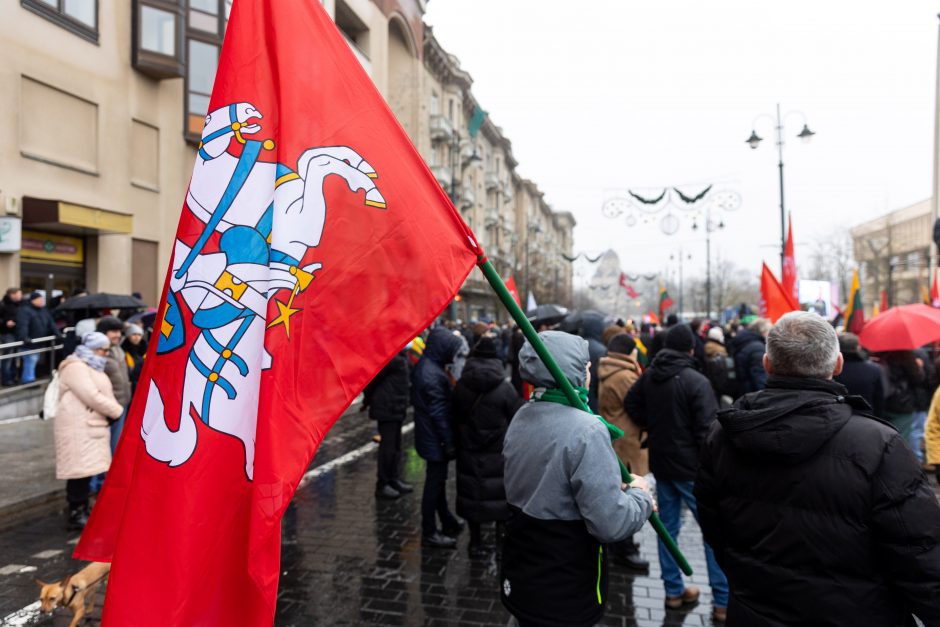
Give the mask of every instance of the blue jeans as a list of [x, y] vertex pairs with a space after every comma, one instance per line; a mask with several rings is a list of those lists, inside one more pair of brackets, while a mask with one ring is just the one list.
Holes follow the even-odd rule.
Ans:
[[925, 433], [925, 428], [928, 412], [924, 411], [918, 411], [913, 413], [913, 420], [908, 441], [915, 455], [922, 465], [925, 461], [922, 445]]
[[20, 383], [27, 383], [32, 382], [36, 380], [35, 372], [36, 366], [39, 360], [40, 354], [38, 353], [32, 353], [34, 354], [22, 355], [22, 373]]
[[[677, 540], [681, 525], [682, 502], [684, 501], [697, 521], [697, 505], [693, 493], [694, 481], [671, 481], [659, 479], [656, 483], [656, 491], [660, 517], [667, 531]], [[714, 607], [728, 607], [729, 589], [727, 579], [718, 564], [710, 546], [705, 542], [704, 546], [709, 582], [712, 591]], [[659, 557], [666, 595], [672, 597], [680, 596], [685, 588], [680, 569], [662, 541], [658, 540]]]

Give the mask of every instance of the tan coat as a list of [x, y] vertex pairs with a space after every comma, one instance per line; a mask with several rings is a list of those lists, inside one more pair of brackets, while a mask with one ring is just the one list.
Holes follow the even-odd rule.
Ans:
[[929, 410], [925, 428], [926, 459], [929, 464], [940, 465], [940, 388], [938, 388], [933, 397]]
[[630, 389], [640, 376], [640, 368], [633, 357], [618, 353], [610, 353], [600, 359], [598, 368], [599, 386], [599, 408], [601, 414], [607, 421], [624, 430], [624, 436], [614, 441], [614, 448], [620, 458], [633, 474], [644, 475], [649, 474], [648, 450], [641, 448], [641, 430], [627, 415], [623, 406], [624, 399]]
[[704, 344], [704, 352], [707, 359], [711, 359], [717, 356], [726, 356], [728, 355], [726, 347], [722, 344], [713, 340], [707, 340]]
[[71, 355], [59, 367], [59, 399], [54, 420], [54, 434], [56, 453], [56, 475], [58, 479], [73, 479], [93, 476], [108, 470], [111, 460], [109, 423], [106, 417], [119, 418], [124, 409], [115, 399], [109, 378], [105, 373], [95, 370], [76, 357]]

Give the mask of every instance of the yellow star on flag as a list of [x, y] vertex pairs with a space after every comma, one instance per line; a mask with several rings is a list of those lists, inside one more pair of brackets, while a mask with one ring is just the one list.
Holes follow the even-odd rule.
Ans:
[[290, 303], [285, 304], [277, 300], [275, 302], [279, 311], [279, 315], [267, 325], [269, 329], [283, 323], [288, 339], [290, 335], [290, 317], [302, 310], [301, 309], [292, 307]]

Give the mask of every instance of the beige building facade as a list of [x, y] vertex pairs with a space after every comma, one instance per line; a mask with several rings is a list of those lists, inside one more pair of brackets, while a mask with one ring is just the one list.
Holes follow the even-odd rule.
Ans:
[[933, 221], [931, 200], [927, 199], [851, 228], [855, 260], [859, 262], [863, 293], [863, 303], [866, 313], [870, 313], [874, 304], [879, 301], [882, 290], [886, 293], [889, 306], [922, 302], [922, 292], [929, 284], [932, 225]]
[[[148, 305], [157, 305], [214, 78], [231, 0], [11, 0], [0, 4], [0, 103], [9, 123], [0, 127], [0, 288], [13, 285], [71, 293], [78, 288], [119, 293], [139, 292]], [[571, 270], [560, 254], [571, 254], [574, 220], [571, 214], [553, 212], [533, 182], [519, 178], [510, 142], [482, 110], [471, 92], [472, 80], [454, 56], [444, 51], [423, 22], [425, 0], [322, 0], [323, 4], [430, 167], [484, 245], [502, 277], [514, 276], [523, 298], [530, 290], [540, 302], [571, 303]], [[475, 272], [463, 287], [450, 315], [464, 319], [506, 319], [492, 292]]]

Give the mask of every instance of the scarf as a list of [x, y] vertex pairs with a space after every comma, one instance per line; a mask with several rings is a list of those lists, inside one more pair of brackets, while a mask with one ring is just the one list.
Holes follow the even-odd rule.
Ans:
[[103, 372], [108, 358], [96, 354], [89, 348], [83, 345], [78, 345], [75, 349], [74, 353], [76, 357], [95, 370]]
[[[552, 402], [581, 410], [581, 407], [575, 407], [561, 389], [555, 388], [540, 388], [535, 391], [533, 397], [536, 402]], [[610, 433], [611, 441], [615, 440], [623, 436], [624, 432], [619, 428], [605, 420], [602, 416], [595, 414], [591, 414], [604, 424]], [[575, 391], [585, 407], [588, 405], [588, 390], [583, 387], [574, 387]]]

